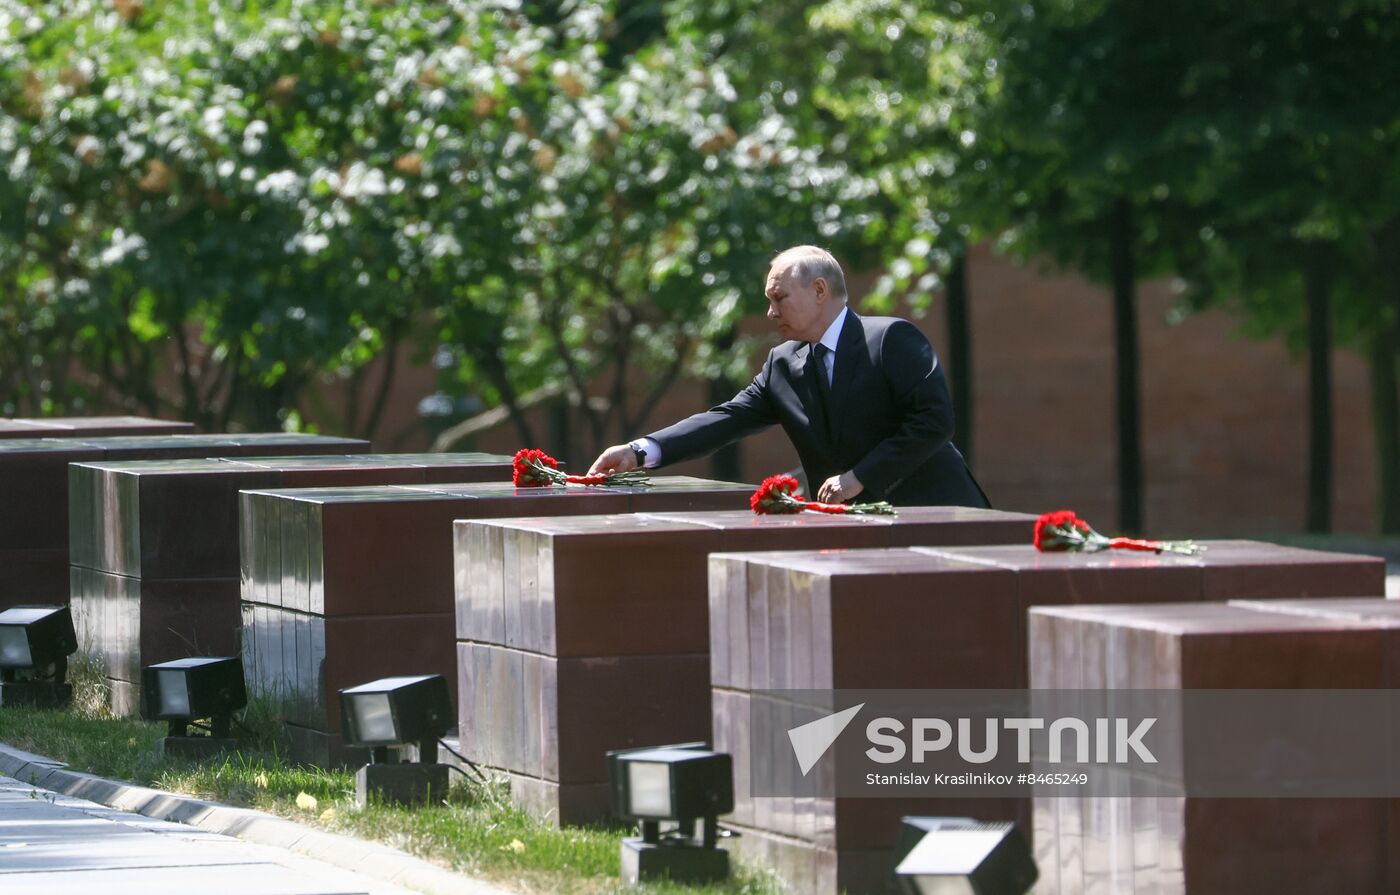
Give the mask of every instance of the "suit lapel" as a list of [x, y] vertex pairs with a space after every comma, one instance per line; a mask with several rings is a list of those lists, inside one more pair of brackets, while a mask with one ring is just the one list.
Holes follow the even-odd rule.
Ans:
[[829, 416], [829, 434], [834, 445], [837, 440], [841, 421], [846, 418], [844, 412], [852, 390], [851, 385], [863, 365], [867, 362], [866, 353], [862, 348], [864, 340], [860, 318], [852, 311], [848, 310], [838, 340], [828, 406]]

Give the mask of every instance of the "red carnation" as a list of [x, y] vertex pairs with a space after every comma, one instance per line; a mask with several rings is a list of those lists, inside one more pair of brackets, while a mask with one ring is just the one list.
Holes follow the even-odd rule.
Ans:
[[521, 449], [514, 454], [512, 480], [517, 487], [547, 487], [553, 485], [575, 484], [588, 485], [626, 485], [649, 486], [648, 475], [643, 469], [613, 474], [567, 475], [558, 469], [558, 462], [541, 449]]
[[1186, 555], [1197, 554], [1206, 548], [1189, 541], [1161, 541], [1120, 537], [1110, 538], [1101, 535], [1072, 511], [1062, 510], [1043, 514], [1035, 522], [1033, 542], [1036, 549], [1043, 552], [1095, 552], [1107, 549], [1122, 549], [1160, 553], [1168, 552]]
[[558, 462], [542, 450], [536, 449], [521, 449], [514, 454], [512, 482], [518, 487], [544, 487], [554, 484], [554, 479], [549, 475], [549, 470], [558, 471]]
[[828, 504], [804, 499], [799, 491], [800, 485], [794, 477], [785, 475], [775, 475], [766, 478], [751, 496], [750, 504], [754, 514], [792, 514], [809, 511], [837, 514], [871, 514], [894, 515], [896, 510], [886, 502], [844, 505], [840, 504]]
[[1071, 545], [1074, 540], [1082, 537], [1084, 533], [1092, 531], [1089, 525], [1078, 517], [1073, 511], [1061, 510], [1041, 515], [1035, 525], [1033, 544], [1039, 551], [1060, 551], [1072, 549]]

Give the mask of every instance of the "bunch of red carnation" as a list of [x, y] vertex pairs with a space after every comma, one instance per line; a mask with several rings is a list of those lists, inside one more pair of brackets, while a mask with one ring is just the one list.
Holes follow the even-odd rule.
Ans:
[[895, 508], [887, 502], [877, 502], [861, 504], [829, 504], [805, 499], [800, 493], [800, 484], [793, 476], [776, 475], [766, 478], [751, 496], [750, 501], [751, 508], [755, 514], [792, 514], [808, 511], [836, 514], [871, 514], [892, 515], [896, 513]]
[[512, 481], [518, 487], [544, 487], [569, 484], [592, 485], [629, 485], [646, 486], [650, 484], [648, 474], [642, 470], [608, 474], [572, 475], [559, 470], [557, 460], [541, 449], [521, 449], [514, 454]]
[[1034, 530], [1033, 543], [1037, 550], [1045, 552], [1095, 552], [1108, 549], [1120, 549], [1160, 553], [1167, 552], [1185, 555], [1195, 555], [1207, 549], [1190, 541], [1164, 541], [1119, 537], [1109, 538], [1097, 532], [1073, 511], [1060, 510], [1043, 514], [1037, 519]]

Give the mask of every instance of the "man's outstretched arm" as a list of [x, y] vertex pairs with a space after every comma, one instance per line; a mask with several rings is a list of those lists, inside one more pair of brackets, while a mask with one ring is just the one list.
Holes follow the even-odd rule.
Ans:
[[[727, 402], [687, 418], [646, 436], [654, 445], [659, 456], [648, 456], [647, 466], [676, 463], [704, 456], [739, 439], [767, 428], [778, 421], [769, 400], [768, 381], [772, 360], [772, 354], [752, 382]], [[637, 467], [636, 456], [629, 443], [610, 447], [603, 451], [590, 468], [590, 474], [628, 471]]]

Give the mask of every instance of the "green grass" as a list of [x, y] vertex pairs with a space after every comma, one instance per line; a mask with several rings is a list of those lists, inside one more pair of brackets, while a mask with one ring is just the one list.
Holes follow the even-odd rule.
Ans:
[[100, 673], [76, 666], [69, 675], [75, 686], [74, 707], [63, 712], [9, 708], [0, 713], [0, 742], [65, 762], [72, 768], [165, 790], [268, 811], [306, 824], [362, 838], [377, 840], [445, 866], [521, 892], [596, 895], [615, 892], [700, 895], [780, 895], [782, 888], [771, 876], [741, 866], [733, 880], [721, 885], [700, 887], [663, 884], [626, 888], [619, 879], [618, 852], [625, 830], [605, 828], [554, 828], [511, 806], [505, 787], [456, 780], [446, 798], [436, 805], [415, 809], [376, 805], [361, 810], [354, 805], [352, 773], [291, 765], [279, 755], [273, 712], [255, 703], [245, 715], [250, 750], [207, 761], [169, 760], [159, 754], [157, 742], [166, 733], [164, 725], [107, 717], [100, 695]]

